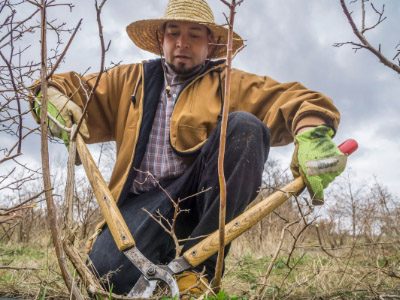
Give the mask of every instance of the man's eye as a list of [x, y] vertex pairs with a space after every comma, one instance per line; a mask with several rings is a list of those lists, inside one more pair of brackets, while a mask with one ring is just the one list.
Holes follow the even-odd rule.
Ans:
[[177, 32], [171, 32], [168, 34], [175, 37], [179, 35], [179, 33]]
[[200, 37], [199, 35], [191, 34], [190, 37], [196, 39]]

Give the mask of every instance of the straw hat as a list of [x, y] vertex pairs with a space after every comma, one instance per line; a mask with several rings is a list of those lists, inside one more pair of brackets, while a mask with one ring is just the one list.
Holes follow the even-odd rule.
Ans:
[[[228, 35], [228, 28], [215, 23], [213, 12], [205, 0], [169, 0], [166, 11], [163, 18], [157, 19], [140, 20], [132, 23], [126, 28], [128, 34], [131, 39], [138, 47], [142, 49], [158, 55], [160, 54], [160, 50], [159, 43], [157, 39], [157, 30], [159, 37], [163, 25], [169, 21], [189, 21], [207, 26], [212, 33], [215, 42], [222, 45], [217, 46], [209, 58], [220, 58], [226, 56], [226, 47]], [[234, 33], [233, 48], [234, 54], [243, 44], [243, 40], [238, 34]]]

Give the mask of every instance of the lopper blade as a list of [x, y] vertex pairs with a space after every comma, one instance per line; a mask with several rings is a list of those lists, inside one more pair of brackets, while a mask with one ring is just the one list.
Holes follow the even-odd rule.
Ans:
[[150, 281], [145, 278], [144, 275], [142, 275], [128, 294], [128, 297], [139, 298], [148, 298], [152, 297], [157, 285], [157, 280], [154, 280]]
[[163, 268], [159, 266], [155, 265], [150, 261], [135, 247], [133, 247], [123, 252], [125, 255], [140, 271], [143, 274], [133, 288], [129, 293], [142, 298], [149, 298], [153, 293], [156, 287], [157, 280], [159, 280], [167, 284], [170, 290], [172, 297], [179, 296], [179, 289], [176, 281], [172, 274]]

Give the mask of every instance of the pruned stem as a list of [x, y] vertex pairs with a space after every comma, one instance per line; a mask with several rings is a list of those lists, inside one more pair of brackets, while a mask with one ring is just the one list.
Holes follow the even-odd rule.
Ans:
[[83, 297], [75, 283], [67, 268], [66, 258], [60, 237], [61, 237], [60, 231], [58, 226], [56, 209], [53, 198], [50, 174], [49, 158], [47, 134], [48, 134], [47, 113], [47, 90], [48, 86], [47, 81], [47, 51], [46, 28], [46, 12], [47, 4], [45, 0], [42, 0], [41, 5], [41, 82], [42, 100], [41, 119], [40, 123], [41, 131], [41, 152], [44, 188], [47, 207], [47, 217], [56, 254], [61, 273], [64, 280], [74, 299], [83, 299]]
[[222, 274], [225, 252], [224, 254], [225, 242], [225, 233], [226, 211], [226, 197], [227, 191], [224, 170], [224, 162], [226, 143], [226, 136], [228, 121], [230, 98], [231, 73], [233, 54], [233, 29], [236, 7], [241, 4], [243, 0], [239, 1], [234, 0], [229, 4], [226, 0], [221, 0], [224, 4], [228, 6], [230, 10], [230, 14], [228, 24], [229, 28], [227, 45], [226, 68], [225, 86], [224, 93], [223, 110], [221, 123], [220, 142], [218, 157], [218, 173], [220, 192], [219, 230], [219, 248], [215, 272], [215, 277], [213, 286], [218, 290], [221, 285]]

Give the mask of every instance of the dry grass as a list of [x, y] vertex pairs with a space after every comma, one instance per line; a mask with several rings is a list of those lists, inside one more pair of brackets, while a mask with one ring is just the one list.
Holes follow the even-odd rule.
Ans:
[[295, 269], [290, 272], [290, 268], [286, 264], [287, 257], [282, 256], [275, 261], [272, 273], [267, 282], [267, 288], [264, 297], [259, 294], [260, 282], [270, 261], [269, 257], [256, 258], [251, 255], [236, 255], [232, 253], [227, 264], [227, 270], [223, 287], [231, 294], [248, 298], [285, 299], [377, 299], [386, 295], [400, 295], [400, 282], [399, 278], [389, 276], [388, 271], [392, 268], [399, 270], [399, 256], [389, 257], [391, 266], [384, 268], [378, 267], [373, 259], [365, 260], [362, 253], [358, 253], [351, 261], [334, 259], [319, 250], [313, 252], [294, 256], [292, 261], [297, 263]]
[[52, 244], [51, 243], [43, 244], [31, 244], [29, 245], [10, 243], [8, 244], [0, 244], [0, 296], [15, 297], [27, 299], [50, 299], [50, 297], [57, 299], [69, 298], [67, 289], [62, 279]]
[[[255, 242], [251, 245], [250, 241], [256, 238], [254, 233], [243, 236], [233, 243], [231, 252], [227, 260], [225, 276], [223, 282], [223, 289], [230, 295], [234, 295], [243, 299], [400, 299], [400, 254], [393, 245], [388, 244], [365, 247], [353, 247], [349, 245], [345, 249], [328, 250], [338, 258], [330, 256], [318, 248], [301, 246], [295, 249], [294, 253], [288, 263], [287, 250], [289, 242], [283, 247], [279, 256], [273, 263], [272, 271], [266, 283], [267, 287], [264, 296], [260, 295], [260, 286], [267, 268], [271, 261], [272, 254], [263, 253], [267, 246], [261, 247]], [[25, 245], [12, 243], [6, 245], [0, 243], [0, 264], [10, 268], [0, 270], [0, 296], [16, 296], [28, 299], [69, 299], [67, 290], [62, 280], [52, 247], [49, 243]], [[276, 248], [277, 243], [273, 245], [267, 241], [268, 247]], [[361, 240], [356, 242], [361, 245]]]
[[[310, 231], [293, 250], [291, 236], [287, 235], [277, 258], [272, 260], [272, 254], [278, 246], [279, 236], [267, 236], [262, 244], [259, 237], [260, 229], [254, 228], [252, 233], [247, 233], [233, 243], [231, 252], [227, 260], [227, 267], [224, 282], [224, 288], [229, 294], [251, 299], [400, 299], [400, 262], [399, 241], [373, 244], [365, 243], [361, 237], [354, 241], [348, 237], [347, 243], [340, 248], [322, 250], [318, 243], [317, 237], [313, 237]], [[267, 268], [272, 261], [272, 271], [265, 283], [266, 287], [263, 294], [261, 295], [262, 286]]]
[[[335, 202], [334, 210], [328, 210], [325, 219], [315, 219], [316, 214], [304, 199], [293, 200], [286, 203], [234, 242], [227, 260], [223, 288], [227, 294], [236, 296], [242, 299], [400, 299], [400, 261], [399, 200], [387, 193], [377, 185], [357, 197], [344, 194], [346, 188], [341, 188]], [[45, 213], [39, 208], [26, 212], [25, 217], [20, 219], [14, 230], [0, 240], [0, 265], [7, 268], [0, 268], [0, 296], [16, 296], [28, 299], [69, 299], [68, 292], [61, 277], [44, 218]], [[82, 219], [77, 238], [84, 240], [91, 234], [92, 215], [95, 208], [91, 203], [92, 197], [82, 197], [78, 207], [87, 207], [81, 203], [87, 203], [88, 209], [78, 209], [88, 216]], [[349, 230], [340, 226], [345, 221], [357, 230]], [[357, 218], [348, 213], [356, 211]], [[4, 225], [0, 231], [6, 231]], [[216, 299], [227, 299], [222, 296]]]

